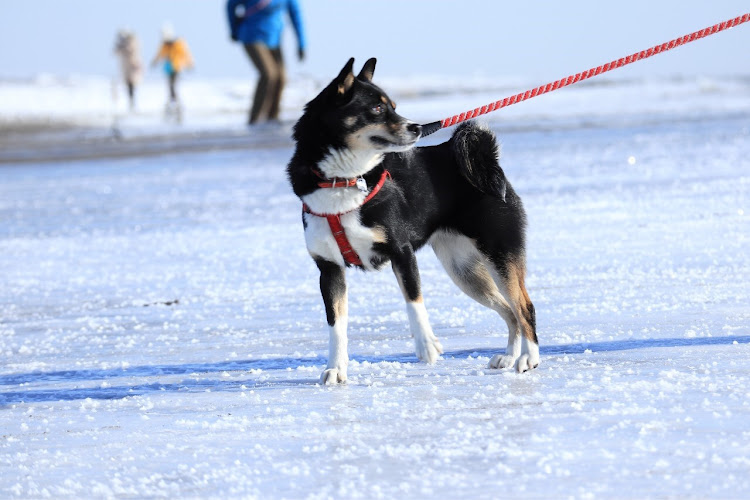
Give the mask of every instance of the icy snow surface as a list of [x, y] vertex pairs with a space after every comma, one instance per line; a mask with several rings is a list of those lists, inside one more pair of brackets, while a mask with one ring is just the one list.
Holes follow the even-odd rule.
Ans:
[[[327, 353], [327, 332], [315, 267], [304, 247], [299, 204], [283, 175], [292, 147], [0, 166], [0, 496], [29, 498], [238, 497], [279, 498], [749, 498], [750, 494], [750, 90], [747, 78], [714, 82], [655, 82], [577, 87], [487, 117], [503, 143], [503, 166], [529, 214], [528, 289], [536, 307], [542, 362], [538, 370], [523, 375], [484, 368], [506, 342], [502, 320], [459, 293], [428, 248], [419, 253], [425, 299], [432, 324], [447, 353], [432, 367], [416, 362], [400, 292], [392, 274], [350, 272], [350, 365], [348, 386], [324, 387], [317, 384]], [[503, 89], [464, 89], [442, 94], [418, 93], [419, 82], [386, 82], [400, 90], [399, 112], [420, 119], [437, 119], [506, 95]], [[57, 104], [59, 115], [79, 116], [72, 108]], [[291, 116], [300, 111], [295, 103], [284, 111]], [[424, 143], [446, 139], [443, 131]]]

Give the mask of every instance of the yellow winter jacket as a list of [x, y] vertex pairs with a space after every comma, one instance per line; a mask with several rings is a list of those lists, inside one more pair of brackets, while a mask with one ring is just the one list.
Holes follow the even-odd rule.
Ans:
[[179, 72], [186, 68], [192, 68], [194, 63], [186, 42], [183, 39], [179, 38], [171, 42], [163, 42], [154, 60], [154, 62], [162, 59], [169, 63], [169, 65], [174, 72]]

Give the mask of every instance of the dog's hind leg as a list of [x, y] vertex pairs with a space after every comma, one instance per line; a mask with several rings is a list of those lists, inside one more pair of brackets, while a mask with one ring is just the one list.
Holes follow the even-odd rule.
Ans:
[[[538, 340], [536, 332], [536, 325], [535, 310], [525, 287], [525, 261], [523, 256], [514, 256], [503, 255], [496, 260], [493, 270], [493, 278], [499, 290], [509, 305], [520, 327], [522, 338], [521, 353], [515, 363], [515, 367], [518, 372], [524, 372], [536, 368], [540, 363]], [[490, 362], [490, 368], [502, 368], [507, 359], [501, 356], [495, 356]]]
[[411, 334], [414, 339], [416, 354], [419, 359], [429, 364], [434, 363], [443, 351], [442, 345], [434, 334], [431, 328], [421, 292], [420, 277], [416, 257], [411, 245], [405, 245], [397, 255], [393, 255], [391, 259], [393, 269], [406, 302], [406, 307], [409, 320]]
[[513, 366], [521, 354], [520, 325], [508, 303], [500, 292], [489, 269], [491, 265], [488, 258], [477, 249], [473, 240], [460, 234], [446, 231], [439, 231], [432, 236], [430, 243], [436, 255], [452, 280], [463, 292], [482, 305], [495, 311], [503, 318], [508, 328], [508, 344], [505, 355], [498, 355], [493, 358], [490, 364], [490, 368], [504, 368]]
[[347, 345], [348, 301], [345, 268], [320, 258], [315, 258], [316, 263], [320, 271], [320, 287], [325, 307], [330, 336], [329, 341], [329, 354], [327, 367], [319, 379], [322, 384], [332, 384], [345, 383], [347, 379], [348, 357]]

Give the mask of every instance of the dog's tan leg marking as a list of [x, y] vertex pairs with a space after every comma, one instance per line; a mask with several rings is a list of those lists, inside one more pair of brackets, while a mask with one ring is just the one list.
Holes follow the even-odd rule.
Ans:
[[[523, 256], [508, 260], [504, 274], [498, 271], [492, 274], [501, 293], [509, 304], [512, 311], [520, 327], [522, 335], [521, 353], [515, 363], [515, 367], [518, 372], [524, 372], [536, 368], [540, 362], [538, 341], [536, 331], [535, 310], [525, 287], [525, 265]], [[490, 361], [490, 367], [494, 368], [493, 363], [503, 361], [496, 356]]]
[[379, 225], [371, 228], [372, 242], [375, 243], [386, 243], [388, 240], [386, 231], [384, 227]]

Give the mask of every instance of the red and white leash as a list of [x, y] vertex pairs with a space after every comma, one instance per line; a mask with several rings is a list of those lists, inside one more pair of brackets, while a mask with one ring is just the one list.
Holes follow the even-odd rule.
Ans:
[[587, 79], [612, 70], [675, 48], [744, 23], [750, 21], [750, 12], [734, 18], [714, 25], [670, 41], [590, 69], [505, 98], [483, 106], [434, 122], [422, 125], [422, 138], [444, 128], [449, 127], [465, 121], [558, 89]]

